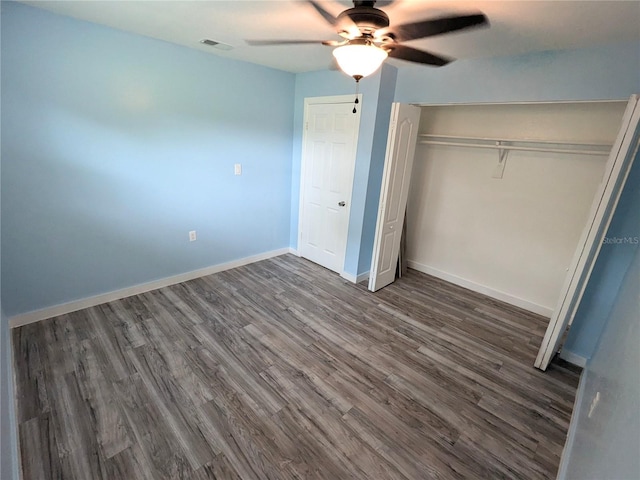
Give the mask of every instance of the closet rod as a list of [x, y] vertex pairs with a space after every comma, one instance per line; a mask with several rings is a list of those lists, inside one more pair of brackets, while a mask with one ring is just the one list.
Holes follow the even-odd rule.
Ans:
[[514, 139], [491, 137], [471, 137], [455, 135], [448, 135], [444, 134], [440, 135], [434, 134], [418, 134], [419, 137], [434, 139], [459, 140], [463, 140], [471, 142], [477, 142], [481, 141], [492, 142], [508, 142], [517, 143], [538, 144], [569, 145], [583, 147], [603, 147], [611, 148], [612, 145], [607, 143], [592, 143], [574, 142], [549, 140], [531, 139]]
[[[609, 150], [586, 150], [564, 149], [559, 149], [539, 147], [514, 146], [510, 145], [493, 145], [472, 143], [445, 141], [422, 140], [417, 143], [422, 144], [449, 146], [469, 147], [490, 149], [507, 150], [533, 151], [538, 152], [576, 154], [587, 155], [609, 155]], [[526, 144], [530, 142], [522, 142]]]

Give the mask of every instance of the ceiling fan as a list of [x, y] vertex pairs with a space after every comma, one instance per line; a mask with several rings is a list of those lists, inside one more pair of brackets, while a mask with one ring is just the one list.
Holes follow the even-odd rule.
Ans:
[[488, 26], [489, 22], [484, 14], [455, 15], [426, 20], [391, 27], [388, 15], [380, 9], [374, 7], [376, 0], [353, 0], [354, 6], [342, 12], [336, 17], [314, 0], [306, 0], [324, 19], [336, 29], [337, 34], [341, 36], [343, 40], [247, 40], [247, 44], [257, 46], [303, 44], [321, 44], [335, 47], [333, 54], [340, 68], [358, 82], [362, 78], [374, 73], [387, 57], [395, 58], [417, 63], [441, 67], [449, 63], [454, 59], [437, 55], [405, 45], [402, 42], [419, 39], [474, 27]]

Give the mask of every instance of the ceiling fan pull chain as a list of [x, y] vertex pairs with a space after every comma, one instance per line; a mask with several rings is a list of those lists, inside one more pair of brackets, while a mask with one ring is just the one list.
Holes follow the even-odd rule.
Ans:
[[356, 94], [354, 103], [354, 107], [352, 111], [353, 114], [357, 113], [356, 105], [359, 104], [358, 93], [359, 95], [359, 80], [363, 77], [357, 78], [360, 76], [354, 76], [354, 77], [356, 81]]

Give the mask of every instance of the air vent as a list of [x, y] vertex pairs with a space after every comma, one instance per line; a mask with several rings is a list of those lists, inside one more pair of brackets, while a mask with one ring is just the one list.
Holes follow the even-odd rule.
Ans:
[[230, 45], [226, 44], [213, 40], [209, 39], [204, 39], [199, 42], [201, 43], [222, 50], [230, 50], [234, 48]]

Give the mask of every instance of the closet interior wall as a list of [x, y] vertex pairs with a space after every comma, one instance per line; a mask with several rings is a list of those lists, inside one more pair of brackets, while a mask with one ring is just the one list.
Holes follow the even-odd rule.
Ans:
[[422, 106], [420, 129], [418, 141], [407, 208], [406, 261], [410, 267], [549, 317], [555, 308], [567, 270], [585, 224], [598, 185], [602, 179], [607, 155], [508, 150], [503, 158], [506, 164], [501, 178], [493, 178], [501, 155], [499, 150], [466, 146], [421, 144], [421, 140], [433, 140], [433, 135], [442, 135], [445, 143], [456, 137], [530, 141], [527, 145], [549, 148], [548, 142], [559, 142], [552, 148], [567, 149], [566, 144], [613, 144], [619, 129], [626, 102], [585, 102], [575, 103]]

